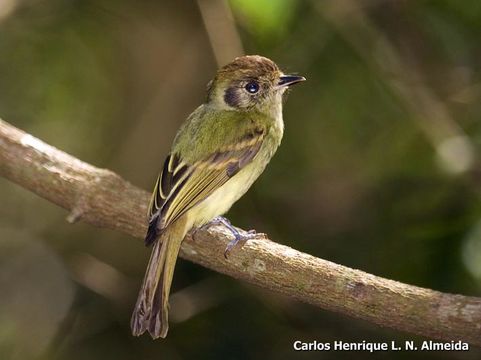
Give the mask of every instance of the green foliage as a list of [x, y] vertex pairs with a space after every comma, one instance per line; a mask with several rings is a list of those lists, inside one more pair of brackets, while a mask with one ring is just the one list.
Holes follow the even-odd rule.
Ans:
[[239, 15], [240, 19], [246, 27], [249, 32], [259, 41], [267, 43], [275, 39], [279, 39], [286, 35], [290, 25], [294, 19], [299, 2], [295, 0], [279, 0], [275, 1], [265, 0], [229, 0], [234, 12]]

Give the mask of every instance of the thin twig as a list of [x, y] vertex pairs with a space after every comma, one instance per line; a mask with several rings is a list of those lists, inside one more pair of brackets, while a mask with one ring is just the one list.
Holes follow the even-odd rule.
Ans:
[[221, 0], [197, 0], [201, 15], [218, 67], [222, 66], [226, 64], [236, 57], [244, 54], [242, 43], [234, 21], [232, 13], [228, 2]]

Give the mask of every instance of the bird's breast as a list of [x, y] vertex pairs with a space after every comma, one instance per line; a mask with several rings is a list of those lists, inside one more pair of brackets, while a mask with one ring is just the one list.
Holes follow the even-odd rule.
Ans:
[[251, 162], [242, 169], [222, 186], [216, 190], [208, 197], [192, 209], [190, 211], [193, 216], [194, 222], [193, 226], [200, 226], [208, 222], [215, 217], [226, 213], [235, 202], [248, 191], [251, 186], [264, 170], [277, 149], [281, 141], [283, 128], [273, 128], [267, 134], [262, 146], [258, 153]]

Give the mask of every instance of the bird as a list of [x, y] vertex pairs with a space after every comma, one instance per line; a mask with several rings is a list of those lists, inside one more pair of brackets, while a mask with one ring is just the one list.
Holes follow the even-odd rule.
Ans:
[[131, 319], [131, 328], [133, 336], [139, 336], [148, 331], [153, 339], [167, 336], [169, 326], [168, 322], [169, 296], [176, 260], [184, 237], [192, 229], [196, 229], [222, 222], [232, 233], [234, 240], [229, 243], [224, 254], [226, 258], [230, 251], [239, 244], [256, 237], [255, 230], [240, 234], [223, 216], [239, 198], [243, 196], [263, 171], [280, 145], [284, 130], [282, 111], [283, 99], [289, 87], [305, 80], [304, 76], [284, 74], [272, 60], [258, 55], [245, 55], [237, 58], [219, 69], [207, 87], [207, 96], [205, 102], [192, 112], [178, 131], [155, 184], [148, 210], [148, 228], [145, 239], [145, 245], [153, 247], [144, 278]]

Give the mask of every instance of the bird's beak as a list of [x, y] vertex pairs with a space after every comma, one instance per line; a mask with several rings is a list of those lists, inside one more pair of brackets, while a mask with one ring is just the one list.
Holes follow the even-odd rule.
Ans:
[[306, 80], [306, 78], [302, 76], [292, 75], [284, 75], [280, 76], [278, 84], [279, 87], [287, 87], [292, 85]]

